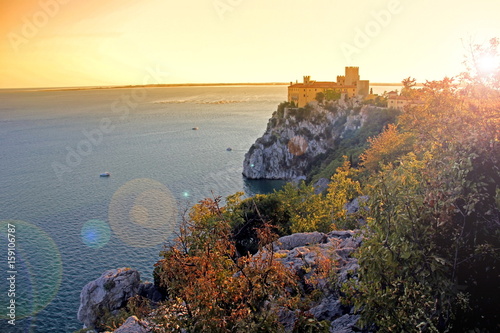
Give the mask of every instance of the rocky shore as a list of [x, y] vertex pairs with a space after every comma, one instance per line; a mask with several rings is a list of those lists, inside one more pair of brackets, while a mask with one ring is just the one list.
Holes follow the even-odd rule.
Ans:
[[[317, 288], [321, 290], [322, 297], [311, 305], [309, 312], [313, 317], [321, 321], [326, 320], [330, 322], [330, 332], [360, 332], [361, 330], [356, 324], [359, 318], [353, 311], [351, 307], [343, 305], [340, 301], [340, 286], [350, 277], [355, 276], [358, 267], [357, 259], [352, 257], [352, 253], [360, 246], [363, 238], [360, 231], [333, 231], [327, 234], [318, 232], [294, 234], [282, 237], [272, 245], [276, 259], [292, 269], [304, 285], [308, 283], [308, 277], [312, 276], [321, 266], [321, 260], [330, 259], [335, 263], [335, 271], [334, 284], [329, 280], [318, 281]], [[99, 278], [87, 284], [81, 292], [78, 319], [83, 323], [84, 327], [93, 328], [103, 313], [116, 314], [125, 307], [129, 299], [138, 295], [146, 298], [155, 303], [162, 301], [162, 295], [152, 283], [146, 282], [141, 282], [139, 272], [125, 267], [104, 272]], [[135, 316], [131, 316], [113, 333], [140, 333], [153, 332], [154, 323], [147, 317], [140, 319]], [[283, 309], [280, 316], [280, 321], [290, 332], [293, 328], [296, 310], [290, 309]]]

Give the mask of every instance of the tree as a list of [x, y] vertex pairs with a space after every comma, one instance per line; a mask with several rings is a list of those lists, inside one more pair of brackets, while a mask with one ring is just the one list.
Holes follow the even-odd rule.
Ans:
[[297, 185], [291, 183], [287, 183], [282, 190], [275, 193], [276, 197], [283, 205], [289, 217], [291, 233], [300, 232], [308, 232], [315, 231], [328, 232], [332, 230], [333, 226], [331, 207], [325, 204], [325, 200], [321, 194], [315, 194], [315, 188], [311, 185], [306, 185], [304, 181]]
[[393, 124], [388, 124], [385, 130], [380, 135], [368, 139], [369, 147], [360, 157], [363, 166], [368, 173], [372, 173], [378, 170], [382, 166], [390, 162], [396, 161], [398, 157], [402, 156], [411, 151], [412, 151], [414, 138], [412, 133], [406, 132], [401, 133], [398, 129], [397, 125]]
[[325, 98], [325, 94], [322, 92], [318, 92], [316, 95], [315, 100], [316, 98], [316, 102], [317, 100], [319, 104], [320, 102], [320, 104], [323, 103], [323, 102]]
[[415, 78], [407, 77], [409, 78], [405, 78], [402, 82], [403, 86], [401, 93], [402, 96], [411, 97], [412, 97], [413, 87], [416, 86], [416, 80]]
[[335, 90], [331, 89], [329, 89], [324, 92], [325, 99], [328, 101], [336, 101], [340, 99], [341, 98], [341, 94], [340, 91]]
[[344, 156], [344, 161], [342, 166], [337, 169], [335, 174], [331, 178], [331, 182], [329, 183], [324, 205], [330, 210], [335, 229], [355, 229], [359, 227], [357, 220], [357, 216], [353, 215], [349, 215], [346, 208], [346, 203], [362, 195], [360, 182], [352, 178], [356, 178], [357, 170], [351, 168], [351, 162]]
[[[248, 255], [237, 257], [235, 247], [231, 239], [231, 227], [224, 217], [224, 209], [219, 207], [219, 199], [205, 199], [192, 209], [188, 220], [180, 226], [179, 237], [161, 254], [162, 258], [156, 265], [160, 286], [166, 289], [169, 298], [156, 312], [155, 321], [168, 331], [207, 332], [282, 332], [283, 328], [278, 321], [277, 310], [279, 304], [288, 302], [290, 293], [295, 290], [297, 280], [291, 271], [275, 260], [271, 244], [276, 238], [269, 225], [265, 224], [257, 232], [261, 246], [262, 254], [255, 256]], [[271, 300], [276, 307], [265, 306]]]
[[449, 318], [453, 298], [452, 285], [447, 277], [447, 268], [441, 264], [446, 260], [433, 253], [430, 228], [426, 220], [429, 212], [423, 209], [422, 187], [426, 181], [425, 170], [430, 157], [429, 153], [421, 160], [411, 153], [401, 159], [401, 163], [396, 167], [391, 164], [386, 165], [381, 172], [374, 175], [366, 191], [370, 198], [369, 205], [368, 234], [358, 254], [359, 262], [359, 282], [353, 281], [344, 287], [344, 291], [348, 294], [358, 310], [362, 313], [362, 324], [374, 324], [383, 332], [407, 332], [438, 331], [443, 321]]
[[[156, 280], [166, 291], [168, 299], [154, 310], [153, 319], [160, 331], [167, 332], [285, 332], [284, 326], [278, 320], [280, 310], [288, 308], [305, 310], [295, 312], [294, 332], [304, 332], [312, 328], [328, 331], [325, 323], [317, 321], [305, 312], [312, 298], [299, 283], [301, 279], [294, 271], [277, 260], [278, 256], [274, 251], [274, 243], [278, 236], [274, 232], [275, 227], [262, 219], [260, 225], [254, 229], [258, 243], [258, 252], [254, 255], [247, 253], [239, 255], [236, 250], [235, 238], [229, 218], [240, 219], [245, 201], [237, 194], [227, 199], [228, 207], [219, 207], [220, 198], [203, 200], [192, 208], [188, 219], [184, 219], [180, 226], [178, 236], [161, 254], [162, 259], [157, 262], [155, 270]], [[330, 267], [331, 261], [325, 260], [324, 267]], [[309, 284], [314, 287], [314, 273]], [[318, 269], [318, 277], [325, 273]]]

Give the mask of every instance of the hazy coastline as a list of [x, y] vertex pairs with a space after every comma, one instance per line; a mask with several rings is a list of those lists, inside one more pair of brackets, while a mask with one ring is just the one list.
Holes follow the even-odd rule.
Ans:
[[[35, 91], [68, 91], [91, 90], [104, 90], [121, 89], [144, 88], [155, 88], [178, 87], [212, 87], [229, 86], [233, 87], [244, 86], [286, 86], [290, 83], [282, 82], [269, 82], [265, 83], [183, 83], [161, 84], [139, 85], [129, 85], [107, 86], [93, 86], [71, 87], [65, 87], [19, 88], [0, 89], [0, 91], [18, 92]], [[374, 83], [370, 82], [370, 86], [401, 86], [401, 82], [385, 83]], [[416, 86], [423, 86], [422, 82], [417, 84]]]

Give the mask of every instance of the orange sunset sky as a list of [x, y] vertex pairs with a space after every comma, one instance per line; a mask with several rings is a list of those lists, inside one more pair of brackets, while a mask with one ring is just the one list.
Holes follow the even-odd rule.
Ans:
[[0, 88], [56, 87], [142, 84], [149, 71], [156, 69], [162, 72], [161, 83], [288, 82], [310, 75], [317, 80], [335, 80], [345, 66], [360, 66], [361, 77], [376, 82], [400, 82], [404, 77], [413, 76], [420, 82], [456, 75], [461, 71], [463, 58], [470, 41], [483, 44], [493, 37], [500, 37], [500, 0], [459, 1], [455, 0], [357, 0], [349, 1], [327, 0], [99, 0], [0, 0]]

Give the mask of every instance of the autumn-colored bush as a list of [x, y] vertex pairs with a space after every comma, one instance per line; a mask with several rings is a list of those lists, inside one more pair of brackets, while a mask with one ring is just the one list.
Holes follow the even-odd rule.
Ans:
[[388, 163], [397, 161], [397, 158], [413, 150], [413, 144], [414, 138], [411, 132], [400, 132], [395, 124], [388, 124], [386, 129], [378, 136], [368, 139], [369, 147], [360, 157], [363, 167], [370, 173], [379, 170], [380, 166]]
[[[421, 106], [407, 109], [398, 119], [400, 132], [394, 128], [372, 141], [372, 146], [363, 156], [370, 164], [371, 176], [365, 184], [365, 192], [370, 197], [368, 218], [367, 237], [357, 254], [360, 266], [358, 279], [344, 286], [347, 297], [361, 313], [363, 324], [375, 324], [381, 332], [437, 332], [456, 331], [493, 332], [499, 330], [500, 286], [500, 215], [498, 201], [500, 178], [500, 93], [499, 89], [500, 67], [485, 79], [474, 75], [466, 75], [460, 85], [448, 78], [426, 83], [419, 96], [424, 102]], [[399, 144], [401, 136], [406, 134], [414, 138], [412, 152], [403, 155], [407, 146]], [[374, 160], [380, 164], [375, 168]]]
[[[189, 332], [284, 332], [284, 327], [278, 320], [280, 309], [297, 308], [299, 302], [306, 296], [298, 284], [299, 280], [295, 273], [275, 258], [272, 244], [277, 238], [272, 226], [263, 221], [256, 232], [259, 243], [259, 252], [255, 255], [237, 255], [229, 221], [225, 219], [233, 213], [219, 207], [219, 200], [206, 199], [193, 207], [188, 219], [182, 223], [177, 239], [161, 253], [162, 259], [156, 264], [159, 283], [167, 292], [168, 300], [153, 312], [158, 331], [179, 332], [184, 329]], [[312, 325], [317, 321], [303, 321], [299, 315], [295, 326]], [[232, 197], [233, 203], [238, 202], [237, 197]]]

